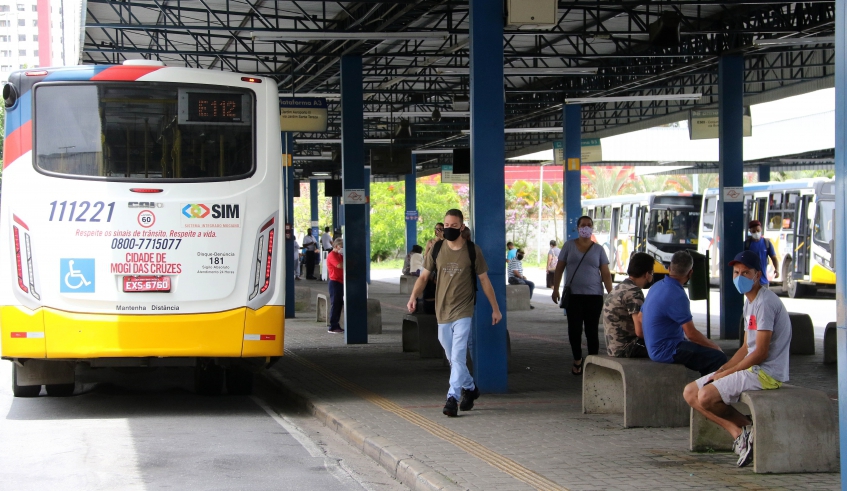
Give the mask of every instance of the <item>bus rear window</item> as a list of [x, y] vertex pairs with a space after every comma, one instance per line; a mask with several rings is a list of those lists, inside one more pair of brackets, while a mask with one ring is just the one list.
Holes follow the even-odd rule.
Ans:
[[34, 98], [34, 120], [36, 165], [40, 170], [61, 175], [131, 180], [159, 179], [178, 180], [226, 180], [246, 177], [254, 171], [255, 153], [254, 103], [251, 91], [230, 88], [165, 84], [105, 84], [49, 85], [37, 87]]

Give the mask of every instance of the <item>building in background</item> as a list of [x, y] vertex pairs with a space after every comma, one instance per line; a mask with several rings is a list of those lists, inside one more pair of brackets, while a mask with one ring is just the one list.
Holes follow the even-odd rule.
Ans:
[[0, 80], [7, 80], [10, 72], [24, 68], [33, 68], [41, 66], [61, 66], [78, 64], [80, 56], [80, 36], [83, 30], [82, 23], [81, 0], [0, 0]]

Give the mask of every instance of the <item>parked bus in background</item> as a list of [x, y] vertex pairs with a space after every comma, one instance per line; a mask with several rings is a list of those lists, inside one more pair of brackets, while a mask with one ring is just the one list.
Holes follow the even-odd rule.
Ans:
[[679, 250], [696, 250], [700, 225], [701, 195], [688, 193], [665, 192], [661, 193], [625, 195], [606, 198], [588, 199], [582, 201], [583, 214], [591, 217], [594, 222], [595, 241], [604, 247], [610, 261], [610, 269], [613, 276], [617, 274], [626, 275], [630, 255], [635, 252], [645, 252], [656, 260], [654, 271], [657, 280], [667, 273], [672, 255]]
[[284, 216], [281, 189], [281, 150], [277, 87], [273, 80], [219, 71], [164, 67], [162, 63], [140, 60], [121, 65], [31, 69], [13, 72], [2, 92], [7, 113], [0, 237], [8, 253], [0, 255], [0, 337], [3, 358], [13, 362], [13, 393], [20, 398], [38, 396], [44, 384], [48, 396], [73, 394], [76, 366], [123, 367], [194, 366], [196, 391], [207, 394], [251, 392], [253, 373], [283, 355], [284, 313], [284, 277], [278, 235], [280, 217]]
[[[818, 287], [834, 288], [835, 276], [833, 261], [834, 236], [834, 180], [824, 178], [815, 178], [780, 182], [753, 183], [744, 186], [744, 225], [755, 219], [762, 223], [763, 235], [773, 244], [780, 266], [779, 278], [775, 277], [772, 263], [767, 264], [767, 277], [772, 286], [779, 286], [792, 298], [814, 295]], [[699, 252], [705, 254], [708, 249], [711, 259], [710, 271], [713, 283], [718, 280], [722, 263], [718, 248], [721, 217], [716, 213], [719, 199], [718, 189], [714, 188], [704, 192]], [[742, 241], [748, 236], [746, 229]]]

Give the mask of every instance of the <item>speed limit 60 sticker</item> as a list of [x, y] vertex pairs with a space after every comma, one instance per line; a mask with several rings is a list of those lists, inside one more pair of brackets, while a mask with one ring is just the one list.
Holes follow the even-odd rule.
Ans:
[[155, 216], [152, 211], [148, 210], [144, 210], [139, 213], [137, 220], [140, 226], [145, 228], [149, 228], [153, 226], [155, 222]]

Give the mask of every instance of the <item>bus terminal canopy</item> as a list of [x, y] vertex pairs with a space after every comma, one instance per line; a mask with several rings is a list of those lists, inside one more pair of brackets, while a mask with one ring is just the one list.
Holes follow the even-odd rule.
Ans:
[[[169, 65], [233, 71], [272, 77], [283, 95], [327, 98], [327, 131], [295, 133], [297, 171], [303, 178], [314, 172], [337, 172], [340, 137], [340, 57], [349, 53], [363, 56], [364, 125], [366, 150], [389, 147], [418, 152], [419, 173], [452, 163], [451, 149], [468, 147], [469, 47], [469, 3], [464, 1], [396, 1], [336, 2], [288, 1], [239, 3], [214, 0], [195, 2], [135, 2], [88, 0], [82, 63], [112, 64], [139, 58], [158, 59]], [[503, 40], [507, 158], [550, 149], [554, 140], [561, 140], [563, 103], [581, 102], [583, 138], [602, 138], [688, 119], [689, 111], [718, 108], [718, 60], [727, 53], [744, 55], [744, 105], [753, 105], [834, 86], [834, 1], [779, 3], [760, 0], [725, 2], [702, 0], [657, 1], [605, 0], [552, 1], [536, 15], [520, 2], [508, 2]]]

